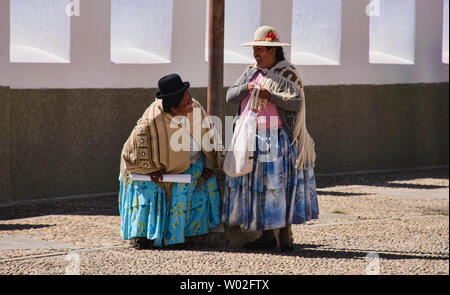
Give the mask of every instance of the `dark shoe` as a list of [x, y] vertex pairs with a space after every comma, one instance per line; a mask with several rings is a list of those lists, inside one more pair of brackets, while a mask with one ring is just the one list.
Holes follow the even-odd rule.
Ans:
[[277, 243], [276, 239], [271, 240], [267, 241], [262, 241], [260, 239], [244, 244], [243, 247], [244, 249], [249, 250], [274, 250], [276, 247]]
[[289, 253], [293, 251], [294, 249], [292, 245], [293, 244], [289, 244], [287, 245], [280, 245], [280, 252], [283, 253]]
[[136, 237], [138, 238], [133, 238], [131, 244], [132, 242], [132, 247], [139, 250], [148, 249], [150, 249], [152, 246], [152, 241], [147, 239], [148, 238], [140, 237]]

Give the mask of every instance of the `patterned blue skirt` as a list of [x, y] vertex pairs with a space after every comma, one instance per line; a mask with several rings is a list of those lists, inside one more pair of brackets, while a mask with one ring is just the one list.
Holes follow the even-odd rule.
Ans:
[[186, 236], [193, 236], [207, 234], [210, 228], [217, 226], [220, 222], [220, 196], [216, 176], [212, 177], [206, 181], [199, 191], [197, 191], [197, 181], [203, 169], [205, 159], [203, 155], [196, 163], [191, 165], [185, 173], [192, 174], [192, 183], [173, 183], [171, 202], [166, 210], [165, 191], [153, 182], [141, 181], [131, 181], [126, 184], [120, 178], [119, 208], [121, 219], [121, 234], [123, 239], [127, 240], [138, 237], [144, 237], [154, 241], [154, 246], [159, 246], [184, 243]]
[[294, 224], [301, 224], [312, 219], [318, 219], [319, 212], [314, 172], [312, 167], [305, 170], [295, 169], [295, 163], [298, 155], [296, 146], [292, 145], [284, 128], [268, 130], [258, 130], [253, 163], [253, 172], [239, 177], [230, 177], [226, 176], [225, 183], [224, 198], [222, 206], [222, 221], [228, 225], [241, 225], [242, 229], [253, 231], [260, 230], [267, 230], [281, 228]]

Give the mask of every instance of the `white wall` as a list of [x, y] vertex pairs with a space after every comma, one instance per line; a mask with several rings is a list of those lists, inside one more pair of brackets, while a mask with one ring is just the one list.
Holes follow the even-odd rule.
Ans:
[[[80, 16], [73, 16], [71, 22], [71, 51], [70, 63], [63, 64], [21, 63], [9, 63], [9, 0], [0, 0], [0, 85], [9, 86], [13, 88], [101, 88], [156, 87], [159, 78], [168, 73], [177, 72], [194, 87], [206, 87], [208, 79], [208, 67], [205, 61], [206, 0], [174, 0], [173, 15], [171, 63], [163, 64], [113, 64], [110, 58], [110, 21], [111, 5], [109, 0], [80, 0]], [[369, 18], [365, 12], [368, 0], [342, 0], [342, 28], [340, 65], [306, 65], [298, 66], [305, 85], [418, 83], [447, 82], [449, 78], [448, 65], [442, 63], [442, 32], [443, 0], [417, 0], [416, 15], [415, 63], [411, 65], [369, 64]], [[277, 28], [282, 40], [291, 43], [292, 0], [278, 0], [275, 5], [273, 0], [262, 0], [261, 24], [270, 24]], [[224, 85], [230, 86], [245, 68], [245, 64], [225, 64]], [[285, 55], [290, 58], [290, 49], [286, 47]], [[252, 33], [248, 39], [254, 38]]]
[[414, 64], [415, 56], [415, 29], [416, 15], [415, 4], [416, 0], [375, 0], [374, 2], [378, 7], [370, 18], [370, 50], [370, 62], [374, 63], [389, 64]]
[[443, 35], [444, 35], [442, 45], [442, 52], [443, 50], [442, 58], [443, 62], [448, 64], [449, 62], [449, 0], [444, 0], [444, 10]]
[[291, 61], [295, 63], [313, 65], [339, 65], [340, 60], [341, 30], [341, 10], [342, 0], [293, 0], [291, 48]]
[[15, 0], [10, 2], [11, 13], [16, 17], [11, 18], [11, 28], [10, 33], [11, 43], [10, 60], [14, 62], [26, 62], [30, 61], [42, 63], [66, 63], [70, 62], [70, 22], [71, 18], [66, 14], [66, 6], [69, 0]]
[[147, 0], [111, 0], [112, 5], [111, 16], [111, 60], [116, 63], [170, 63], [171, 55], [172, 21], [173, 9], [173, 0], [153, 0], [150, 2]]
[[5, 0], [0, 0], [0, 86], [9, 85], [9, 69], [10, 65], [9, 61], [10, 31], [9, 17], [10, 5], [9, 1]]
[[[249, 35], [252, 39], [257, 28], [261, 26], [261, 0], [225, 0], [224, 23], [225, 28], [224, 33], [224, 62], [226, 63], [249, 64], [253, 62], [252, 48], [247, 46], [239, 46], [241, 44], [249, 41]], [[205, 43], [205, 61], [208, 61], [208, 44], [209, 0], [205, 0], [207, 9], [206, 12], [205, 28], [206, 32]]]

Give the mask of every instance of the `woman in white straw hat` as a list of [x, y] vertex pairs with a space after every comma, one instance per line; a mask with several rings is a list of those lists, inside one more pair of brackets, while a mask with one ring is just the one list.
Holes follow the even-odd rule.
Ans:
[[[260, 250], [273, 250], [277, 247], [276, 230], [278, 234], [281, 252], [293, 252], [291, 224], [301, 224], [312, 219], [317, 219], [319, 213], [314, 173], [315, 152], [313, 140], [306, 130], [305, 109], [305, 98], [302, 81], [295, 67], [284, 58], [283, 47], [290, 44], [280, 42], [278, 32], [272, 26], [262, 26], [256, 30], [253, 41], [241, 45], [246, 46], [253, 46], [253, 53], [256, 63], [247, 67], [237, 81], [228, 89], [226, 97], [227, 102], [239, 105], [239, 115], [244, 110], [249, 100], [250, 94], [256, 85], [260, 86], [259, 102], [263, 105], [258, 109], [256, 146], [253, 159], [253, 172], [239, 177], [227, 177], [222, 208], [222, 221], [228, 225], [240, 225], [242, 229], [253, 231], [262, 231], [262, 237], [243, 246], [247, 249]], [[268, 158], [268, 154], [273, 156]]]

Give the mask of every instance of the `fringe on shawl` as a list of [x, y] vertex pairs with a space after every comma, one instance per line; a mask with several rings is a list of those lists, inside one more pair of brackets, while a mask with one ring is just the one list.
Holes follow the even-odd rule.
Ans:
[[[124, 159], [125, 153], [127, 158], [131, 157], [132, 153], [134, 155], [135, 159], [129, 159], [138, 169], [140, 165], [138, 157], [136, 138], [135, 139], [136, 127], [139, 125], [150, 125], [149, 121], [154, 121], [155, 128], [148, 128], [149, 136], [148, 144], [152, 146], [147, 153], [152, 158], [159, 159], [161, 155], [159, 151], [159, 144], [157, 138], [156, 124], [163, 125], [164, 123], [164, 116], [160, 116], [162, 107], [161, 101], [155, 100], [144, 113], [142, 117], [138, 120], [136, 125], [123, 147], [121, 152], [120, 173], [124, 185], [128, 186], [131, 182]], [[173, 183], [160, 182], [156, 184], [165, 191], [166, 207], [170, 202]], [[161, 164], [150, 161], [148, 163], [148, 169], [153, 168], [158, 170]]]
[[[141, 118], [140, 117], [127, 140], [124, 144], [121, 152], [120, 171], [120, 176], [125, 185], [127, 185], [131, 182], [125, 161], [128, 161], [135, 168], [139, 168], [139, 155], [136, 136], [137, 134], [142, 132], [135, 130], [139, 126], [143, 127], [143, 123], [153, 120], [160, 119], [162, 118], [155, 118], [155, 112], [158, 116], [158, 102], [160, 105], [160, 102], [154, 101], [145, 111]], [[153, 147], [149, 150], [151, 158], [155, 157], [154, 153], [156, 152]], [[149, 161], [148, 168], [157, 168], [152, 161]], [[151, 137], [148, 141], [148, 144], [151, 145]], [[153, 129], [148, 131], [152, 133]], [[159, 160], [159, 153], [157, 156]]]
[[301, 99], [301, 106], [296, 118], [294, 125], [293, 138], [293, 142], [296, 146], [299, 154], [296, 163], [296, 168], [304, 170], [309, 167], [315, 167], [316, 154], [315, 153], [315, 145], [313, 140], [306, 128], [306, 124], [305, 95], [303, 89], [303, 85], [299, 75], [295, 68], [289, 63], [285, 61], [282, 61], [270, 69], [271, 70], [264, 69], [265, 75], [261, 82], [261, 86], [274, 94], [281, 97], [285, 100], [297, 99]]

